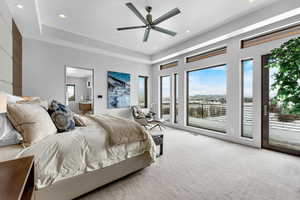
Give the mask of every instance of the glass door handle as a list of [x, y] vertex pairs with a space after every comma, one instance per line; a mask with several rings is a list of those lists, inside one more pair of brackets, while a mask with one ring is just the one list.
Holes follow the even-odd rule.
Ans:
[[267, 116], [268, 114], [268, 105], [264, 105], [264, 115]]

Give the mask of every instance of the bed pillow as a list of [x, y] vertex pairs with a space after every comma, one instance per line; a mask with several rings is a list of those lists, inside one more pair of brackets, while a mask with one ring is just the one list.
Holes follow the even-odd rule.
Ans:
[[75, 122], [75, 125], [79, 127], [83, 127], [87, 126], [86, 122], [85, 122], [84, 118], [83, 118], [79, 115], [75, 113], [73, 113], [73, 117]]
[[5, 94], [7, 97], [7, 102], [10, 103], [17, 103], [15, 102], [20, 101], [24, 100], [22, 97], [16, 96], [6, 93]]
[[75, 122], [73, 118], [73, 114], [71, 110], [64, 105], [54, 100], [53, 100], [50, 105], [48, 111], [55, 125], [58, 130], [58, 132], [63, 132], [71, 130], [75, 128]]
[[6, 114], [0, 114], [0, 147], [4, 146], [13, 145], [21, 143], [22, 139], [22, 137], [19, 132], [14, 129]]
[[24, 104], [36, 104], [42, 106], [45, 110], [49, 110], [48, 109], [49, 106], [47, 101], [46, 100], [42, 100], [42, 99], [37, 97], [37, 98], [30, 99], [26, 99], [21, 101], [17, 101], [17, 103]]
[[12, 124], [21, 134], [23, 138], [24, 143], [29, 145], [37, 142], [50, 135], [53, 135], [57, 133], [57, 130], [52, 120], [47, 112], [44, 108], [39, 105], [35, 104], [20, 104], [16, 103], [14, 104], [8, 104], [8, 117]]

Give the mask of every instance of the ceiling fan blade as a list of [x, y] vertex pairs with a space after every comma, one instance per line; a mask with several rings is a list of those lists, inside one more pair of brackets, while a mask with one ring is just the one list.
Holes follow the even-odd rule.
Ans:
[[172, 17], [174, 17], [174, 16], [179, 14], [180, 12], [181, 11], [177, 8], [174, 8], [174, 9], [161, 16], [155, 20], [154, 20], [153, 24], [156, 25]]
[[180, 13], [181, 11], [177, 8], [175, 8], [173, 9], [167, 13], [158, 18], [154, 21], [153, 22], [154, 25], [156, 25], [176, 15]]
[[127, 27], [117, 28], [118, 31], [126, 30], [137, 29], [141, 28], [145, 28], [148, 26], [133, 26], [131, 27]]
[[150, 28], [146, 28], [143, 40], [143, 42], [147, 42], [149, 37], [150, 31], [151, 29]]
[[175, 36], [177, 33], [166, 29], [155, 26], [152, 27], [152, 28], [157, 31], [160, 32], [167, 34], [171, 36]]
[[148, 22], [147, 21], [143, 16], [132, 3], [126, 3], [126, 6], [140, 19], [144, 24], [148, 25]]

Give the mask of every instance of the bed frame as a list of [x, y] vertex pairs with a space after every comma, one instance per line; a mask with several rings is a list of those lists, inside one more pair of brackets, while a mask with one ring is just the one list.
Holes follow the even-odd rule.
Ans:
[[143, 154], [123, 161], [117, 164], [107, 167], [103, 168], [80, 175], [65, 179], [57, 182], [49, 186], [35, 191], [34, 200], [68, 200], [73, 199], [107, 184], [112, 182], [132, 173], [147, 167], [151, 164], [151, 159], [149, 153], [145, 153]]

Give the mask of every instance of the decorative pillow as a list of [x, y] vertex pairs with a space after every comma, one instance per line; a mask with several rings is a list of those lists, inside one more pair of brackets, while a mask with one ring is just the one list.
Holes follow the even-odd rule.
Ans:
[[87, 126], [86, 122], [85, 121], [80, 115], [73, 113], [73, 117], [75, 122], [75, 125], [81, 127]]
[[36, 104], [20, 104], [16, 103], [14, 104], [8, 104], [8, 117], [13, 125], [21, 134], [23, 138], [25, 144], [33, 144], [50, 135], [53, 135], [57, 133], [57, 130], [50, 117], [46, 110], [40, 106]]
[[17, 144], [21, 143], [22, 139], [22, 137], [19, 132], [16, 131], [13, 127], [11, 123], [7, 117], [6, 114], [0, 114], [0, 147], [5, 146]]
[[36, 98], [29, 99], [25, 98], [27, 99], [21, 101], [17, 101], [17, 103], [24, 104], [36, 104], [41, 106], [47, 110], [48, 110], [48, 108], [49, 106], [47, 101], [45, 100], [40, 99], [42, 98], [34, 97]]
[[6, 93], [5, 94], [7, 97], [7, 102], [10, 103], [17, 103], [15, 102], [20, 101], [24, 100], [22, 97], [16, 96]]
[[74, 122], [72, 111], [64, 105], [54, 100], [53, 100], [49, 107], [48, 112], [50, 115], [54, 123], [58, 130], [58, 132], [62, 132], [71, 130], [75, 128], [75, 120]]

